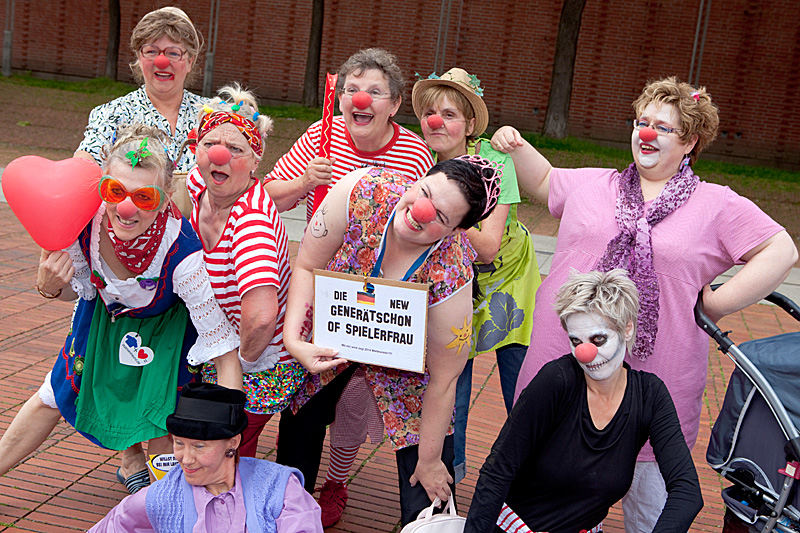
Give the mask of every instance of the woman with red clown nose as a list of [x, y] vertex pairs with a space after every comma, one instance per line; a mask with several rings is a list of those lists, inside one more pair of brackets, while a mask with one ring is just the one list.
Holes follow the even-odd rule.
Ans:
[[610, 507], [625, 494], [632, 482], [638, 452], [649, 439], [669, 488], [667, 500], [658, 514], [653, 532], [686, 532], [703, 505], [699, 481], [667, 388], [656, 375], [634, 370], [622, 360], [634, 345], [639, 304], [637, 287], [620, 268], [605, 272], [574, 273], [558, 291], [554, 309], [573, 351], [545, 365], [520, 395], [481, 470], [465, 527], [465, 533], [519, 532], [544, 531], [555, 533], [599, 532]]
[[[360, 169], [351, 173], [331, 189], [314, 217], [324, 216], [327, 233], [316, 233], [313, 226], [308, 226], [292, 277], [285, 338], [287, 348], [311, 373], [286, 410], [281, 414], [277, 462], [298, 468], [304, 474], [307, 489], [312, 489], [319, 467], [327, 427], [339, 417], [342, 396], [354, 380], [367, 385], [368, 397], [356, 409], [377, 411], [380, 434], [388, 435], [397, 459], [402, 523], [411, 522], [436, 497], [445, 500], [452, 495], [453, 471], [452, 417], [456, 382], [466, 361], [471, 336], [472, 261], [475, 255], [462, 231], [490, 215], [499, 195], [501, 171], [495, 164], [477, 156], [467, 156], [437, 163], [422, 180], [414, 181], [381, 168]], [[320, 347], [309, 342], [313, 317], [313, 269], [421, 283], [428, 287], [425, 372], [421, 373], [347, 361], [348, 353]]]
[[[307, 373], [291, 356], [283, 346], [283, 327], [289, 281], [291, 273], [286, 232], [275, 206], [254, 174], [262, 157], [265, 139], [272, 126], [271, 118], [259, 114], [254, 95], [235, 85], [220, 89], [219, 95], [200, 110], [196, 146], [197, 166], [187, 175], [187, 184], [193, 203], [191, 222], [202, 243], [206, 266], [217, 300], [241, 337], [240, 355], [244, 388], [248, 399], [246, 408], [249, 424], [242, 437], [241, 454], [254, 458], [260, 431], [273, 414], [285, 408]], [[208, 363], [202, 370], [203, 381], [218, 382], [218, 368]]]
[[437, 160], [444, 160], [466, 154], [476, 154], [503, 165], [503, 177], [498, 205], [492, 215], [466, 232], [471, 244], [477, 252], [477, 281], [482, 293], [474, 302], [473, 335], [470, 358], [457, 384], [455, 426], [455, 461], [456, 483], [466, 474], [466, 434], [472, 383], [473, 360], [476, 355], [495, 350], [505, 408], [510, 413], [518, 374], [526, 353], [530, 337], [536, 291], [541, 281], [534, 249], [528, 230], [517, 218], [517, 205], [520, 201], [514, 164], [510, 156], [492, 148], [488, 139], [480, 139], [488, 123], [488, 110], [482, 98], [483, 90], [477, 77], [460, 68], [452, 68], [440, 77], [434, 74], [416, 82], [412, 92], [413, 109], [420, 121], [425, 140]]
[[311, 221], [316, 186], [332, 185], [354, 169], [372, 166], [383, 167], [414, 179], [420, 178], [433, 165], [433, 161], [423, 141], [414, 133], [398, 125], [392, 120], [401, 105], [405, 81], [393, 54], [378, 48], [369, 48], [353, 54], [339, 69], [336, 89], [341, 115], [334, 117], [331, 135], [331, 159], [318, 157], [322, 131], [322, 121], [313, 124], [266, 176], [265, 188], [281, 212], [295, 207], [305, 197], [307, 205], [307, 222]]
[[66, 343], [41, 388], [27, 401], [0, 440], [0, 476], [43, 443], [62, 417], [95, 444], [123, 452], [117, 478], [132, 494], [150, 483], [141, 442], [148, 441], [147, 454], [155, 455], [173, 452], [166, 428], [166, 417], [174, 411], [176, 398], [182, 386], [196, 377], [190, 368], [211, 360], [222, 369], [226, 386], [241, 389], [241, 370], [236, 353], [240, 338], [216, 301], [206, 272], [199, 239], [168, 196], [174, 191], [173, 164], [164, 150], [169, 137], [158, 129], [134, 124], [118, 132], [116, 143], [105, 150], [104, 175], [97, 189], [103, 204], [73, 245], [64, 251], [42, 251], [37, 279], [39, 292], [45, 297], [77, 301]]
[[[531, 343], [517, 383], [518, 395], [545, 363], [561, 356], [568, 348], [566, 340], [558, 336], [560, 324], [551, 307], [557, 290], [573, 268], [582, 271], [625, 268], [638, 287], [641, 301], [635, 347], [627, 360], [633, 369], [652, 372], [664, 381], [673, 399], [688, 447], [693, 448], [697, 437], [708, 362], [708, 337], [694, 323], [692, 308], [701, 290], [705, 309], [715, 321], [760, 300], [784, 280], [799, 256], [788, 233], [753, 203], [725, 187], [700, 181], [691, 168], [701, 151], [713, 141], [719, 127], [718, 111], [704, 87], [697, 88], [671, 77], [649, 83], [633, 104], [635, 114], [631, 136], [633, 164], [620, 172], [615, 169], [556, 169], [512, 128], [501, 128], [492, 139], [494, 148], [512, 154], [522, 186], [561, 220], [556, 250], [549, 275], [537, 293]], [[626, 531], [652, 531], [666, 497], [665, 485], [649, 445], [640, 454], [633, 485], [623, 501]], [[745, 265], [722, 288], [712, 292], [707, 284], [736, 264]]]
[[[120, 125], [138, 123], [157, 127], [168, 134], [165, 147], [169, 158], [174, 161], [176, 173], [186, 173], [195, 163], [194, 155], [184, 144], [189, 134], [197, 125], [196, 108], [207, 100], [184, 89], [185, 84], [198, 73], [194, 68], [203, 44], [202, 36], [184, 11], [175, 7], [164, 7], [146, 14], [132, 30], [130, 47], [133, 57], [130, 66], [133, 75], [142, 86], [129, 94], [97, 107], [90, 114], [84, 137], [76, 152], [76, 156], [91, 159], [102, 165], [102, 147], [113, 143], [114, 133]], [[182, 186], [172, 196], [181, 209], [188, 213], [190, 207]]]

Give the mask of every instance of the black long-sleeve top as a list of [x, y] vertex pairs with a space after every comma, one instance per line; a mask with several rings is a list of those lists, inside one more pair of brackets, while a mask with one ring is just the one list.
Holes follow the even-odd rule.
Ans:
[[624, 496], [631, 485], [637, 454], [649, 437], [669, 496], [653, 532], [686, 532], [703, 504], [697, 474], [683, 436], [673, 402], [664, 383], [653, 374], [631, 370], [626, 363], [627, 385], [621, 405], [607, 426], [599, 431], [593, 424], [587, 402], [587, 387], [583, 370], [570, 354], [545, 365], [520, 396], [493, 446], [490, 454], [482, 468], [466, 523], [465, 533], [492, 533], [504, 501], [534, 531], [573, 533], [593, 528], [605, 518], [610, 507]]

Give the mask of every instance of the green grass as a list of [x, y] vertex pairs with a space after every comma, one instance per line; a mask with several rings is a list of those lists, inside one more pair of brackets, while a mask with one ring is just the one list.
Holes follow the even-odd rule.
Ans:
[[[578, 154], [591, 161], [605, 162], [618, 169], [626, 168], [632, 161], [630, 150], [624, 150], [600, 145], [591, 141], [569, 137], [562, 139], [553, 139], [537, 134], [524, 133], [525, 138], [544, 153], [555, 152]], [[763, 180], [800, 184], [800, 172], [757, 166], [730, 163], [705, 159], [701, 156], [694, 166], [694, 170], [702, 177], [711, 174], [725, 174], [736, 181]], [[580, 165], [564, 165], [568, 166], [582, 166]]]
[[99, 78], [77, 82], [50, 80], [42, 79], [28, 75], [19, 75], [15, 74], [10, 77], [0, 77], [0, 83], [56, 89], [91, 94], [97, 94], [107, 96], [111, 99], [123, 96], [136, 89], [136, 86], [126, 83], [114, 81], [107, 78]]
[[308, 108], [297, 104], [299, 105], [271, 106], [259, 106], [260, 113], [268, 115], [273, 118], [285, 118], [301, 120], [314, 121], [320, 120], [322, 116], [322, 108]]

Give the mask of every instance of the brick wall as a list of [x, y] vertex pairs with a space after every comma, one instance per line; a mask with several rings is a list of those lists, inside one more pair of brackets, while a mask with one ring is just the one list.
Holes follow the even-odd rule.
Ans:
[[[762, 159], [783, 166], [800, 166], [800, 125], [788, 110], [797, 108], [800, 77], [800, 4], [794, 0], [730, 0], [712, 2], [699, 79], [708, 89], [721, 109], [721, 134], [710, 151], [720, 154]], [[698, 0], [641, 0], [635, 3], [610, 0], [587, 0], [580, 34], [571, 107], [570, 135], [625, 143], [630, 136], [631, 103], [647, 80], [674, 74], [685, 80], [689, 78], [699, 5]], [[478, 75], [484, 84], [491, 125], [511, 124], [539, 131], [545, 116], [561, 1], [557, 0], [451, 0], [446, 35], [439, 52], [446, 69], [456, 64]], [[301, 100], [311, 13], [311, 0], [224, 0], [222, 6], [216, 47], [214, 85], [239, 80], [256, 91], [259, 97], [290, 102]], [[443, 1], [326, 0], [320, 80], [322, 86], [325, 71], [334, 71], [356, 49], [378, 45], [394, 52], [411, 83], [415, 71], [427, 76], [433, 69]], [[13, 68], [87, 77], [103, 75], [108, 7], [106, 0], [16, 0]], [[127, 41], [132, 28], [143, 14], [165, 3], [152, 0], [121, 0], [122, 12], [119, 79], [129, 79]], [[174, 1], [189, 14], [208, 41], [210, 0]], [[197, 65], [200, 75], [194, 88], [202, 87], [203, 57]], [[412, 114], [408, 101], [400, 112]]]

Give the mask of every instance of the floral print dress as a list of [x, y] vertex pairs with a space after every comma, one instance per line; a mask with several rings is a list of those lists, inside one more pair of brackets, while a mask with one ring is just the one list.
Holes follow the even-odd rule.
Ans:
[[[372, 168], [354, 186], [350, 195], [348, 214], [349, 229], [344, 236], [344, 242], [327, 266], [327, 270], [362, 276], [371, 274], [387, 224], [397, 202], [413, 183], [411, 179], [384, 169]], [[372, 365], [364, 365], [366, 377], [376, 399], [386, 432], [395, 450], [419, 444], [420, 420], [424, 393], [429, 379], [428, 371], [422, 374]], [[462, 230], [442, 239], [421, 266], [409, 277], [408, 281], [428, 284], [428, 306], [432, 307], [445, 301], [472, 281], [472, 262], [476, 255]], [[315, 376], [309, 375], [292, 401], [292, 408], [295, 413], [315, 394], [350, 365], [344, 364]], [[453, 433], [451, 424], [447, 434]]]

